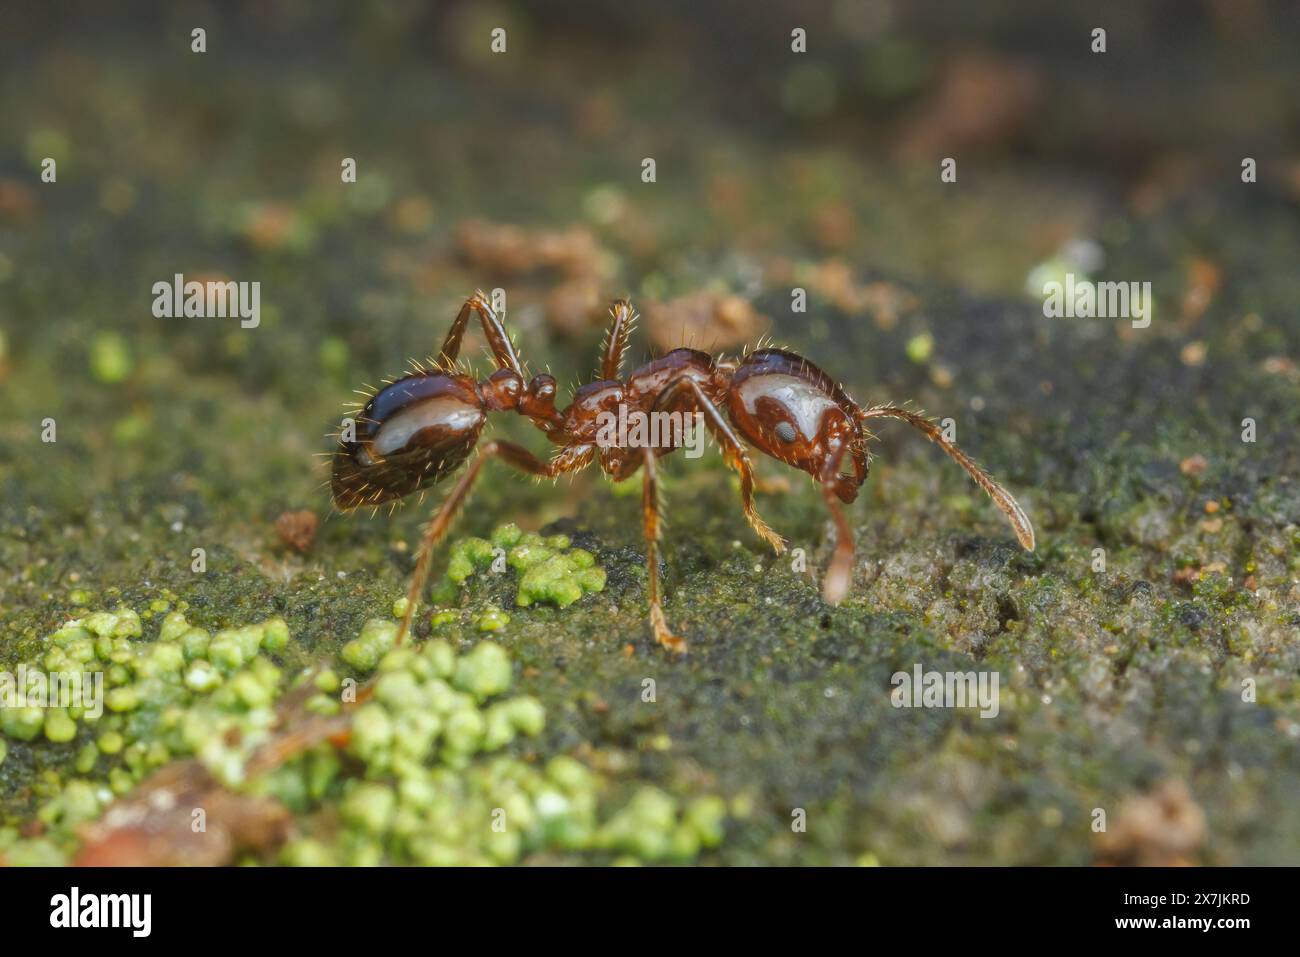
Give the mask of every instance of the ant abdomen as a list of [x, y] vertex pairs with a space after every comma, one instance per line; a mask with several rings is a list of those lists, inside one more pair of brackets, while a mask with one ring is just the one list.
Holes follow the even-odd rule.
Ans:
[[486, 410], [474, 380], [467, 376], [430, 372], [410, 375], [389, 384], [374, 395], [354, 419], [354, 438], [343, 432], [333, 460], [332, 491], [335, 505], [344, 509], [380, 504], [401, 498], [445, 476], [462, 464], [475, 446], [486, 420]]

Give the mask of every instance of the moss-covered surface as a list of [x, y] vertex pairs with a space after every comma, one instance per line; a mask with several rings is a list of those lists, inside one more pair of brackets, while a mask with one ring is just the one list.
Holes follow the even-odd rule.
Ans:
[[[510, 695], [514, 668], [504, 647], [484, 640], [460, 655], [443, 638], [398, 647], [396, 622], [372, 618], [341, 652], [342, 662], [304, 666], [282, 617], [210, 634], [159, 600], [150, 612], [166, 613], [155, 635], [144, 637], [140, 615], [126, 609], [92, 612], [47, 636], [45, 658], [25, 667], [80, 679], [67, 698], [22, 698], [12, 686], [0, 715], [3, 739], [50, 749], [55, 764], [31, 781], [35, 812], [25, 824], [0, 828], [0, 856], [8, 864], [273, 862], [299, 865], [506, 864], [545, 854], [593, 855], [598, 860], [686, 863], [721, 840], [728, 807], [718, 795], [700, 795], [682, 802], [649, 783], [639, 786], [620, 810], [605, 807], [616, 788], [607, 777], [562, 753], [544, 761], [532, 747], [519, 756], [502, 752], [519, 738], [538, 738], [546, 724], [546, 710], [534, 696]], [[18, 678], [28, 696], [40, 687]], [[156, 848], [145, 835], [161, 837]]]
[[[719, 863], [1070, 863], [1131, 859], [1276, 864], [1300, 861], [1300, 308], [1300, 219], [1284, 165], [1261, 156], [1261, 183], [1241, 184], [1242, 102], [1279, 153], [1289, 149], [1267, 79], [1278, 55], [1270, 35], [1253, 38], [1250, 71], [1204, 54], [1227, 41], [1194, 32], [1167, 62], [1218, 65], [1186, 74], [1116, 57], [1154, 28], [1125, 20], [1113, 27], [1107, 72], [1082, 56], [1041, 63], [1037, 131], [959, 147], [959, 182], [940, 185], [935, 160], [881, 151], [845, 117], [907, 118], [940, 81], [944, 28], [906, 21], [889, 32], [895, 83], [884, 83], [860, 41], [838, 40], [801, 73], [781, 60], [755, 94], [770, 111], [728, 110], [738, 71], [757, 71], [763, 44], [789, 49], [783, 20], [743, 17], [740, 61], [689, 55], [707, 40], [646, 31], [637, 50], [608, 57], [609, 34], [576, 16], [557, 26], [505, 7], [512, 52], [496, 61], [477, 51], [487, 22], [466, 5], [432, 25], [415, 14], [354, 14], [349, 40], [309, 12], [213, 17], [207, 55], [189, 53], [190, 10], [148, 25], [100, 24], [55, 39], [38, 13], [20, 19], [0, 96], [0, 566], [0, 665], [44, 659], [51, 634], [94, 609], [136, 610], [143, 642], [156, 641], [168, 606], [210, 633], [282, 618], [291, 642], [267, 657], [287, 670], [331, 658], [403, 596], [427, 503], [388, 514], [329, 515], [322, 450], [350, 391], [434, 350], [462, 298], [476, 286], [507, 288], [510, 323], [529, 361], [569, 382], [588, 373], [601, 331], [554, 332], [542, 304], [559, 277], [501, 275], [467, 265], [454, 237], [459, 222], [478, 217], [556, 230], [583, 223], [602, 247], [598, 295], [650, 301], [709, 287], [750, 297], [781, 340], [824, 366], [863, 401], [906, 400], [957, 423], [957, 440], [1018, 496], [1038, 528], [1039, 550], [1023, 554], [977, 488], [921, 438], [883, 424], [874, 471], [850, 513], [860, 560], [848, 600], [828, 608], [813, 579], [830, 555], [824, 505], [804, 480], [759, 497], [764, 518], [806, 552], [808, 575], [766, 552], [742, 519], [735, 482], [716, 458], [665, 463], [667, 615], [691, 646], [680, 659], [654, 647], [646, 622], [639, 483], [611, 489], [593, 471], [552, 488], [489, 467], [454, 535], [487, 539], [505, 522], [569, 541], [605, 570], [604, 588], [518, 605], [520, 568], [460, 576], [445, 615], [416, 629], [467, 653], [488, 630], [513, 661], [513, 689], [542, 703], [545, 729], [500, 751], [533, 770], [568, 757], [600, 778], [611, 811], [643, 792], [689, 802], [720, 794], [728, 810], [724, 841], [698, 858]], [[1078, 236], [1104, 252], [1103, 278], [1152, 281], [1156, 300], [1153, 324], [1048, 319], [1023, 284]], [[107, 776], [109, 757], [78, 771], [86, 728], [70, 742], [0, 738], [0, 826], [39, 837], [39, 808], [71, 778]], [[262, 282], [262, 324], [153, 318], [151, 285], [178, 272]], [[890, 676], [918, 664], [935, 671], [997, 670], [1002, 690], [1000, 714], [892, 707]], [[276, 516], [305, 507], [325, 519], [305, 556], [278, 542]], [[1002, 50], [1016, 45], [1017, 27], [993, 18], [967, 27]], [[1124, 137], [1083, 90], [1094, 90], [1145, 137]], [[503, 419], [493, 429], [542, 451], [541, 435]], [[1078, 23], [1059, 22], [1041, 45], [1045, 58]], [[39, 182], [42, 157], [58, 158], [58, 183]], [[358, 183], [338, 182], [344, 156], [358, 158]], [[810, 290], [806, 315], [789, 310], [794, 285]], [[540, 845], [523, 859], [584, 855]], [[640, 182], [645, 155], [658, 159], [658, 182]], [[1109, 839], [1093, 832], [1095, 808], [1107, 811]], [[368, 822], [373, 794], [347, 813]]]

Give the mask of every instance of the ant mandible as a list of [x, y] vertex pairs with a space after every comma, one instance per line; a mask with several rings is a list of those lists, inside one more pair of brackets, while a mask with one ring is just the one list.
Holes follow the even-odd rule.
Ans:
[[[680, 447], [671, 440], [657, 448], [614, 446], [597, 441], [597, 419], [625, 404], [629, 413], [698, 412], [739, 477], [743, 512], [754, 530], [780, 554], [787, 543], [761, 519], [755, 506], [753, 470], [742, 438], [768, 455], [809, 474], [819, 486], [836, 528], [836, 544], [823, 584], [824, 600], [837, 605], [848, 593], [853, 561], [853, 536], [839, 503], [852, 503], [868, 475], [871, 459], [865, 422], [879, 418], [899, 419], [917, 428], [962, 466], [1003, 512], [1025, 550], [1035, 549], [1031, 522], [1014, 498], [924, 416], [892, 405], [860, 407], [825, 372], [791, 351], [763, 348], [735, 360], [719, 360], [692, 348], [678, 348], [620, 378], [623, 358], [636, 316], [628, 299], [614, 301], [594, 380], [577, 389], [567, 409], [556, 409], [556, 380], [546, 373], [527, 378], [513, 343], [481, 291], [461, 308], [431, 368], [421, 367], [374, 393], [355, 419], [355, 437], [341, 440], [334, 454], [332, 485], [334, 504], [343, 510], [395, 501], [451, 475], [471, 455], [490, 412], [515, 412], [529, 418], [560, 450], [548, 463], [515, 443], [492, 438], [469, 464], [424, 529], [398, 642], [409, 632], [415, 608], [426, 584], [433, 548], [444, 537], [486, 462], [493, 456], [526, 473], [551, 479], [598, 463], [604, 473], [619, 482], [643, 467], [642, 523], [646, 542], [650, 620], [655, 638], [668, 649], [685, 651], [685, 641], [670, 631], [662, 611], [656, 551], [660, 530], [656, 459]], [[480, 322], [498, 369], [478, 382], [457, 365], [463, 334], [474, 315]]]

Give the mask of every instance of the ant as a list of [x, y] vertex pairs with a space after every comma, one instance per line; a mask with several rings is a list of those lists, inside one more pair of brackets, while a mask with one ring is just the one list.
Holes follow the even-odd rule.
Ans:
[[[765, 347], [735, 360], [717, 359], [693, 348], [677, 348], [620, 378], [624, 355], [637, 316], [627, 298], [614, 301], [594, 380], [577, 388], [567, 409], [556, 408], [556, 379], [545, 373], [528, 378], [505, 328], [480, 291], [462, 306], [431, 368], [416, 364], [414, 373], [390, 382], [373, 394], [355, 419], [355, 437], [341, 437], [334, 456], [331, 486], [335, 505], [343, 510], [396, 501], [449, 476], [470, 457], [490, 412], [515, 412], [526, 417], [560, 449], [548, 463], [516, 443], [494, 439], [485, 442], [424, 529], [398, 642], [409, 632], [416, 604], [426, 584], [433, 548], [445, 535], [488, 459], [497, 458], [524, 472], [547, 479], [578, 471], [595, 461], [606, 475], [619, 482], [643, 468], [642, 524], [646, 542], [650, 620], [655, 639], [668, 650], [685, 651], [685, 641], [670, 631], [661, 606], [657, 552], [660, 534], [657, 459], [680, 447], [675, 437], [657, 448], [602, 444], [597, 438], [597, 420], [624, 405], [628, 411], [700, 413], [728, 463], [739, 474], [742, 509], [752, 528], [780, 554], [787, 542], [762, 520], [755, 505], [753, 469], [742, 438], [766, 454], [807, 473], [819, 486], [836, 528], [836, 545], [822, 586], [825, 601], [837, 605], [849, 590], [853, 560], [853, 536], [839, 503], [852, 503], [868, 475], [871, 459], [865, 422], [882, 417], [901, 420], [920, 430], [969, 473], [1006, 516], [1023, 548], [1032, 552], [1036, 541], [1030, 521], [1015, 499], [924, 416], [889, 404], [861, 408], [823, 371], [794, 352]], [[498, 369], [480, 382], [460, 369], [457, 362], [464, 331], [476, 315]]]

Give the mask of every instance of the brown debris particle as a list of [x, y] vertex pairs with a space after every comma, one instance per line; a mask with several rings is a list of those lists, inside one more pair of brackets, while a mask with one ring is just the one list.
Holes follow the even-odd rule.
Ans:
[[1183, 781], [1170, 780], [1162, 783], [1149, 793], [1132, 797], [1122, 804], [1109, 830], [1096, 835], [1097, 864], [1116, 866], [1192, 866], [1206, 837], [1205, 816]]
[[832, 257], [815, 265], [807, 281], [815, 295], [830, 302], [842, 311], [854, 315], [869, 312], [878, 327], [887, 330], [895, 327], [901, 314], [913, 311], [918, 308], [919, 303], [916, 297], [901, 286], [882, 281], [867, 283], [858, 282], [851, 267], [842, 259]]
[[936, 387], [943, 389], [950, 389], [953, 385], [955, 381], [955, 375], [949, 367], [941, 364], [936, 364], [930, 368], [930, 379]]
[[301, 553], [306, 552], [314, 542], [318, 526], [318, 519], [314, 512], [307, 510], [285, 511], [275, 520], [275, 529], [281, 541], [287, 546]]
[[1188, 285], [1184, 292], [1182, 304], [1182, 327], [1192, 324], [1202, 315], [1220, 286], [1222, 279], [1221, 269], [1214, 263], [1204, 258], [1197, 258], [1192, 260], [1188, 268]]
[[608, 315], [608, 302], [597, 280], [576, 279], [559, 283], [546, 296], [544, 309], [546, 322], [554, 330], [562, 334], [575, 335], [603, 323]]
[[783, 474], [776, 474], [767, 476], [756, 476], [754, 482], [754, 490], [762, 494], [788, 494], [793, 490], [793, 486], [788, 476]]
[[1198, 581], [1207, 574], [1227, 574], [1227, 564], [1221, 561], [1217, 561], [1200, 566], [1190, 566], [1177, 570], [1172, 577], [1173, 582], [1177, 584], [1188, 584]]
[[[280, 846], [288, 837], [293, 817], [284, 806], [268, 798], [240, 795], [220, 787], [198, 761], [190, 759], [167, 766], [142, 783], [135, 791], [111, 805], [100, 820], [84, 825], [79, 832], [84, 844], [73, 862], [78, 866], [220, 866], [232, 863], [239, 850], [265, 851]], [[195, 810], [203, 811], [204, 830], [194, 830]]]
[[14, 179], [0, 179], [0, 219], [25, 220], [37, 209], [37, 199], [32, 189], [22, 181]]
[[285, 246], [298, 224], [299, 219], [297, 211], [289, 204], [276, 201], [267, 201], [254, 207], [243, 224], [243, 234], [251, 245], [260, 250], [276, 251]]
[[522, 300], [543, 299], [546, 325], [562, 335], [577, 335], [604, 324], [609, 299], [618, 294], [607, 287], [617, 265], [614, 255], [600, 243], [592, 231], [579, 224], [560, 230], [545, 230], [475, 219], [462, 222], [456, 229], [453, 241], [458, 259], [487, 282], [508, 279], [517, 280], [511, 288], [518, 291]]
[[1189, 367], [1199, 367], [1205, 363], [1208, 352], [1208, 348], [1205, 342], [1197, 340], [1187, 344], [1180, 350], [1180, 359], [1183, 364]]
[[608, 254], [588, 229], [582, 226], [572, 226], [562, 231], [533, 229], [509, 224], [498, 224], [476, 219], [461, 223], [456, 230], [455, 242], [458, 255], [469, 267], [495, 275], [515, 276], [541, 270], [550, 270], [572, 277], [596, 276], [606, 273], [605, 262]]
[[434, 224], [436, 211], [433, 203], [428, 197], [421, 195], [407, 195], [396, 201], [389, 214], [389, 222], [394, 228], [403, 233], [416, 234], [429, 230]]
[[1044, 99], [1045, 87], [1041, 73], [1031, 65], [1003, 56], [980, 51], [962, 51], [950, 56], [938, 87], [914, 112], [901, 133], [899, 152], [902, 157], [915, 159], [958, 154], [962, 149], [997, 147], [1014, 141], [1032, 120]]
[[688, 344], [701, 350], [731, 349], [752, 341], [769, 326], [769, 318], [757, 312], [749, 301], [738, 295], [701, 291], [688, 294], [666, 302], [653, 302], [646, 305], [646, 326], [650, 339], [655, 346], [666, 351]]
[[849, 206], [838, 201], [824, 203], [814, 210], [812, 221], [812, 231], [815, 240], [821, 248], [828, 250], [840, 250], [849, 246], [856, 239], [857, 218]]
[[1281, 376], [1291, 381], [1300, 381], [1300, 369], [1293, 360], [1285, 356], [1271, 356], [1263, 360], [1260, 368], [1267, 374]]
[[99, 197], [100, 205], [103, 209], [115, 215], [122, 215], [127, 212], [135, 205], [137, 194], [134, 186], [127, 180], [120, 178], [115, 178], [106, 182], [101, 189]]

